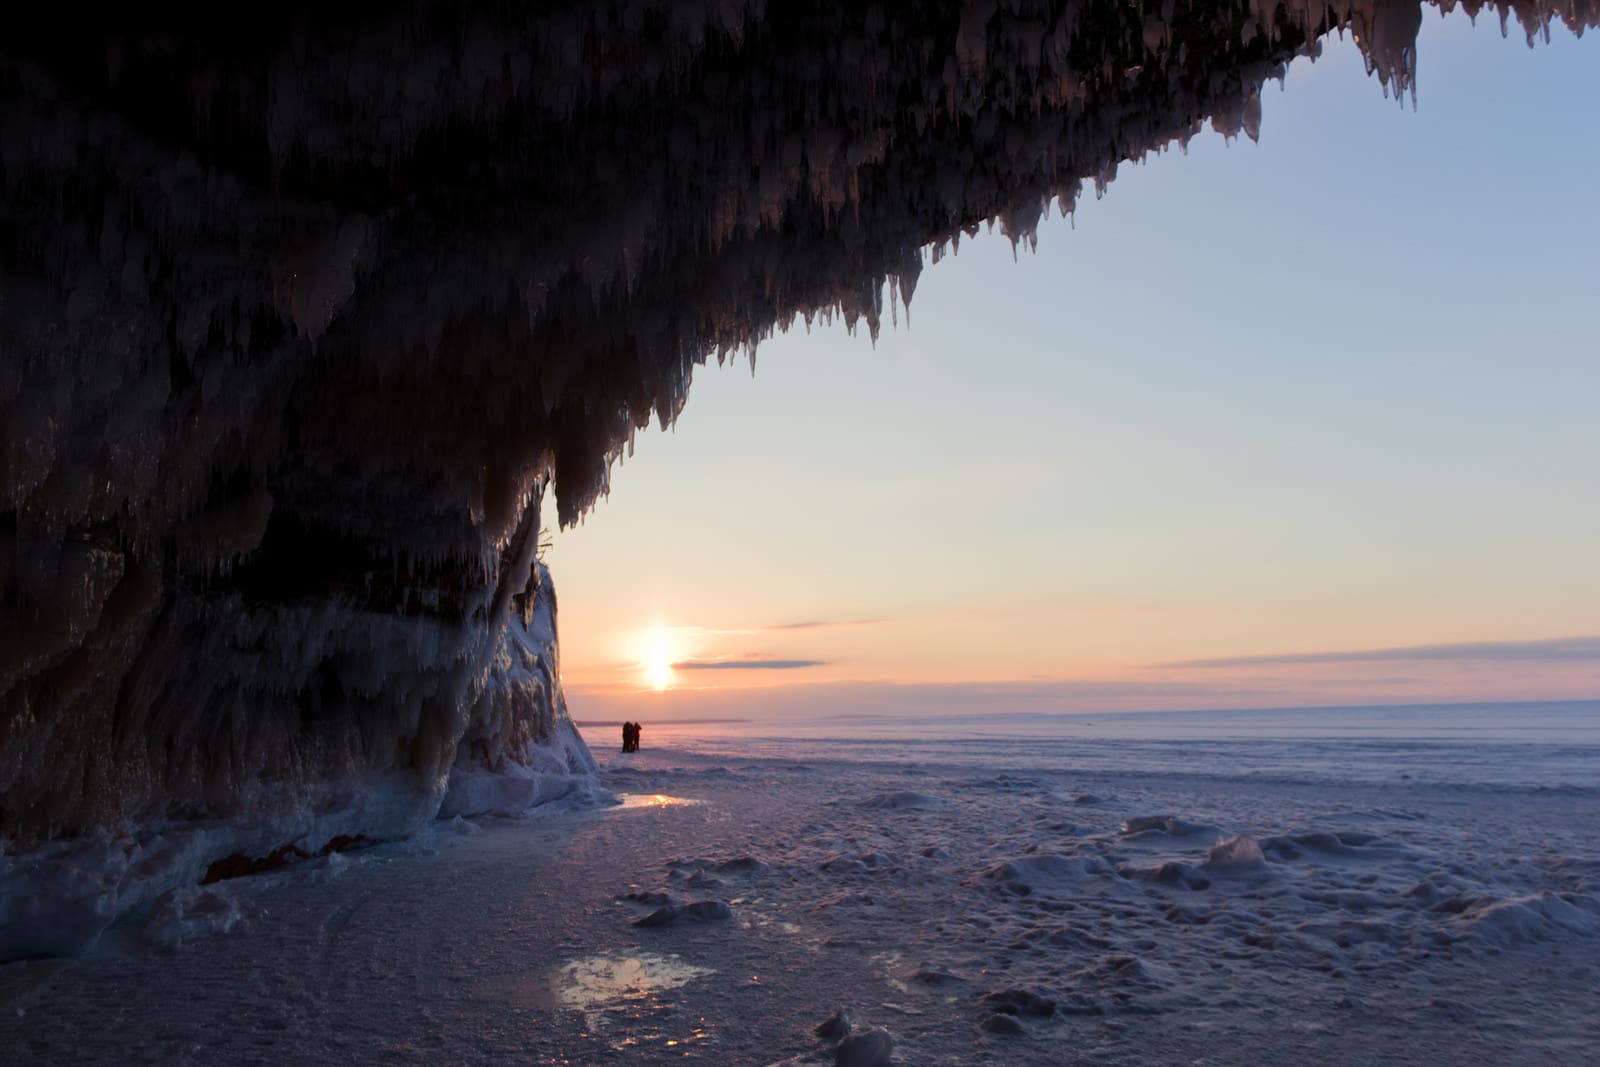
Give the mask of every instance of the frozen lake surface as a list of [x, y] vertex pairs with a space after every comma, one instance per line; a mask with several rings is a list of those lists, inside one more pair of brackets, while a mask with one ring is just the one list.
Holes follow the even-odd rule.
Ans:
[[[893, 1038], [893, 1063], [1593, 1063], [1600, 1033], [1600, 704], [1448, 708], [662, 726], [645, 722], [643, 752], [618, 754], [611, 726], [585, 730], [620, 806], [543, 810], [528, 819], [441, 822], [425, 836], [262, 876], [183, 891], [114, 930], [93, 958], [21, 962], [0, 968], [0, 1041], [8, 1063], [349, 1061], [592, 1063], [833, 1063], [840, 1029], [815, 1033], [841, 1007], [859, 1036], [881, 1027]], [[883, 1062], [869, 1039], [857, 1037], [858, 1062]]]

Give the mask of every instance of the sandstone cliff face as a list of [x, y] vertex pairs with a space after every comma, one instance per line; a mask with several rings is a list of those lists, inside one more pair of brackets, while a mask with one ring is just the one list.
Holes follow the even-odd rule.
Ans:
[[[544, 680], [503, 643], [529, 594], [542, 500], [553, 483], [568, 523], [606, 491], [608, 469], [639, 427], [678, 416], [696, 364], [741, 353], [799, 316], [839, 316], [871, 328], [913, 294], [919, 269], [987, 222], [1025, 243], [1049, 205], [1069, 211], [1085, 178], [1103, 189], [1120, 163], [1186, 140], [1203, 124], [1256, 136], [1261, 85], [1330, 31], [1354, 33], [1388, 92], [1409, 89], [1421, 6], [1413, 0], [933, 1], [908, 5], [638, 0], [612, 5], [478, 5], [420, 0], [391, 10], [279, 7], [172, 27], [52, 25], [48, 10], [0, 46], [0, 825], [8, 854], [167, 822], [275, 825], [380, 789], [388, 799], [339, 832], [395, 834], [437, 813], [452, 776], [532, 767], [530, 747], [564, 722], [557, 674]], [[1600, 22], [1596, 0], [1523, 1], [1481, 6], [1537, 35], [1557, 16], [1575, 29]], [[555, 663], [553, 644], [531, 644], [533, 661]]]

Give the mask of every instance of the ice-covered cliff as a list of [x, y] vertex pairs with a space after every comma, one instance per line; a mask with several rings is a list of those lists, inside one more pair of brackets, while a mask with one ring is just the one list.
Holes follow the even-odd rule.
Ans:
[[[1418, 0], [944, 0], [896, 5], [738, 0], [653, 0], [533, 5], [414, 1], [411, 5], [281, 5], [180, 23], [65, 25], [69, 12], [36, 11], [0, 45], [0, 840], [0, 922], [72, 924], [33, 916], [41, 886], [80, 877], [37, 865], [79, 845], [121, 849], [133, 867], [149, 861], [153, 827], [230, 827], [169, 869], [185, 872], [360, 835], [395, 835], [446, 808], [548, 794], [544, 773], [583, 768], [581, 745], [548, 758], [529, 746], [567, 736], [553, 641], [524, 640], [545, 582], [534, 565], [541, 501], [553, 478], [568, 523], [606, 491], [608, 468], [639, 427], [678, 416], [696, 364], [741, 353], [800, 315], [867, 323], [911, 299], [921, 267], [988, 222], [1025, 243], [1052, 202], [1067, 212], [1085, 178], [1103, 188], [1121, 163], [1187, 140], [1208, 117], [1221, 132], [1258, 134], [1261, 86], [1329, 33], [1353, 34], [1387, 92], [1411, 89]], [[1439, 1], [1518, 23], [1531, 41], [1557, 19], [1576, 31], [1600, 21], [1600, 0]]]
[[[303, 603], [231, 611], [213, 606], [197, 648], [169, 648], [174, 671], [206, 668], [252, 679], [268, 695], [276, 690], [306, 699], [315, 689], [302, 673], [308, 665], [282, 661], [282, 648], [313, 649], [326, 656], [344, 655], [352, 670], [344, 684], [362, 697], [331, 707], [314, 703], [303, 708], [299, 734], [269, 716], [257, 748], [225, 753], [242, 772], [212, 793], [209, 806], [150, 805], [126, 817], [20, 848], [12, 841], [0, 861], [0, 958], [82, 951], [120, 914], [143, 907], [182, 886], [214, 881], [409, 833], [436, 815], [516, 814], [558, 799], [592, 800], [596, 765], [568, 717], [560, 687], [555, 593], [544, 565], [522, 561], [523, 590], [510, 596], [497, 625], [465, 627], [436, 618], [361, 614], [342, 604]], [[392, 698], [411, 683], [438, 695], [446, 682], [458, 687], [449, 724], [393, 721], [410, 709], [376, 702], [379, 694]], [[282, 672], [281, 681], [266, 681], [253, 657], [267, 628], [298, 634], [298, 641], [283, 640], [269, 669]], [[386, 732], [416, 732], [392, 753], [361, 751], [359, 745]], [[347, 755], [311, 764], [294, 761], [317, 743], [348, 745]], [[226, 729], [249, 731], [248, 708], [240, 703]], [[424, 743], [437, 747], [424, 768], [406, 747]], [[267, 716], [287, 714], [266, 696], [258, 699]], [[34, 779], [47, 780], [53, 768], [47, 760]], [[432, 671], [445, 681], [417, 681]]]

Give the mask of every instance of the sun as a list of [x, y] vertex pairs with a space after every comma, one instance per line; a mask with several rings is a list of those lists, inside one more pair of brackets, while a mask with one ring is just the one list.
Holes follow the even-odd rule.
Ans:
[[646, 683], [657, 691], [663, 691], [671, 687], [676, 679], [673, 668], [674, 658], [670, 633], [667, 627], [656, 625], [646, 631], [645, 652], [643, 660], [643, 669]]

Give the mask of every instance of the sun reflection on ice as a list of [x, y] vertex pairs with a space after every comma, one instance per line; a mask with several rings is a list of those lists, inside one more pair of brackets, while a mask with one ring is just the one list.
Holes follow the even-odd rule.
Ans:
[[620, 809], [655, 808], [696, 805], [704, 803], [701, 799], [679, 797], [662, 794], [642, 794], [620, 793], [616, 795], [621, 799]]
[[[687, 1031], [676, 1029], [686, 1024], [675, 1019], [674, 1007], [661, 995], [716, 972], [712, 969], [691, 964], [674, 955], [643, 954], [627, 957], [592, 956], [572, 961], [558, 970], [553, 981], [557, 1002], [562, 1008], [582, 1012], [587, 1030], [600, 1035], [616, 1023], [625, 1024], [627, 1035], [617, 1040], [615, 1047], [625, 1048], [659, 1040], [675, 1048], [707, 1040], [711, 1035], [699, 1018]], [[668, 1037], [667, 1026], [677, 1031]]]

